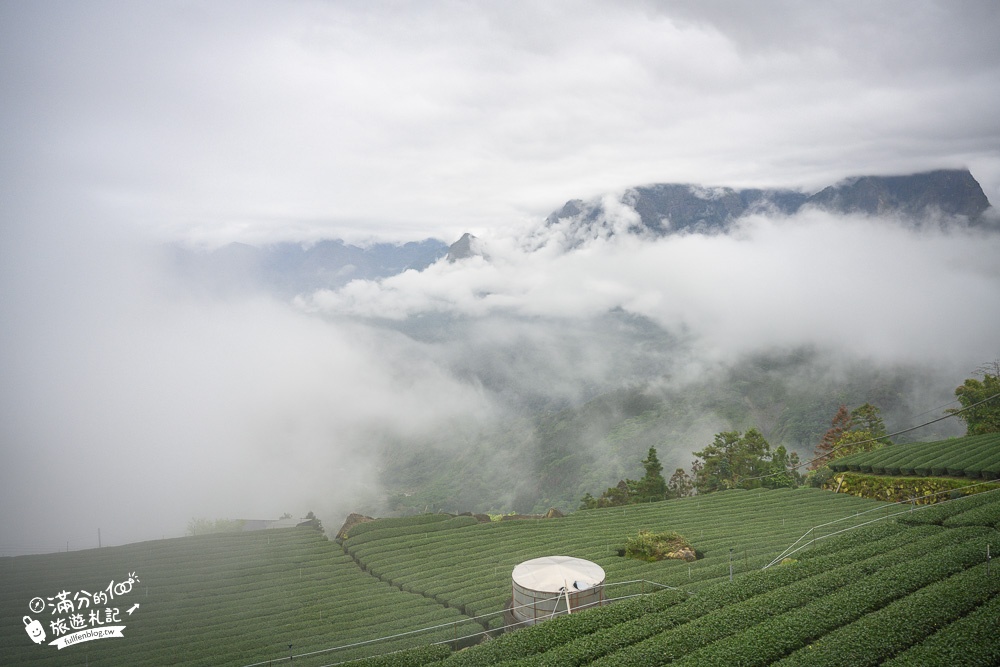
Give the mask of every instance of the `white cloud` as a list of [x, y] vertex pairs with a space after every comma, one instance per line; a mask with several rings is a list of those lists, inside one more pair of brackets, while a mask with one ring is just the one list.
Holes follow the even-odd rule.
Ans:
[[[2, 519], [5, 535], [38, 529], [88, 538], [105, 516], [134, 535], [200, 514], [301, 512], [298, 502], [331, 503], [372, 484], [376, 463], [369, 455], [372, 430], [417, 437], [463, 415], [489, 414], [495, 393], [573, 397], [614, 377], [671, 366], [656, 335], [625, 335], [599, 318], [613, 308], [644, 316], [681, 339], [694, 360], [730, 356], [765, 345], [818, 344], [884, 359], [933, 358], [971, 368], [995, 355], [996, 243], [960, 230], [915, 232], [808, 213], [789, 220], [749, 219], [733, 237], [684, 236], [644, 242], [621, 235], [588, 241], [566, 226], [525, 234], [561, 203], [656, 181], [724, 185], [825, 185], [843, 176], [968, 165], [994, 203], [1000, 200], [1000, 52], [995, 47], [999, 13], [991, 3], [911, 2], [798, 4], [612, 3], [415, 4], [252, 1], [176, 2], [0, 3], [0, 317], [0, 389], [4, 448]], [[471, 260], [303, 297], [299, 308], [339, 316], [323, 320], [266, 299], [214, 301], [192, 295], [159, 270], [134, 236], [199, 242], [440, 237], [452, 241], [466, 230], [483, 237], [490, 260]], [[430, 312], [459, 321], [453, 337], [424, 344], [351, 318], [394, 318], [399, 326]], [[488, 368], [500, 388], [483, 389], [471, 369]], [[114, 482], [117, 496], [91, 499], [83, 494]], [[620, 206], [614, 223], [619, 233], [635, 218]]]
[[398, 334], [352, 323], [324, 322], [263, 296], [223, 299], [201, 296], [170, 276], [147, 245], [81, 230], [58, 237], [49, 226], [41, 225], [21, 238], [20, 262], [0, 269], [6, 325], [0, 335], [0, 420], [5, 460], [0, 472], [1, 553], [19, 549], [94, 546], [99, 527], [107, 544], [182, 534], [189, 518], [275, 518], [286, 511], [301, 515], [310, 510], [332, 522], [363, 505], [381, 500], [378, 467], [380, 445], [391, 440], [420, 441], [467, 421], [489, 420], [494, 409], [476, 385], [456, 379], [418, 344]]
[[650, 182], [675, 181], [730, 185], [819, 185], [851, 174], [917, 171], [936, 167], [973, 166], [991, 198], [1000, 194], [1000, 135], [992, 119], [1000, 96], [1000, 65], [992, 47], [1000, 16], [982, 3], [835, 3], [828, 7], [766, 3], [748, 12], [738, 3], [708, 7], [689, 3], [518, 3], [492, 7], [457, 3], [405, 6], [376, 3], [109, 3], [48, 7], [22, 3], [4, 5], [0, 81], [8, 94], [3, 117], [9, 144], [0, 166], [16, 173], [31, 164], [30, 190], [60, 188], [101, 202], [109, 216], [156, 229], [165, 235], [215, 243], [233, 240], [440, 236], [449, 239], [542, 217], [565, 200]]
[[555, 242], [534, 253], [500, 238], [490, 245], [493, 262], [476, 258], [452, 264], [442, 261], [421, 273], [411, 272], [376, 282], [359, 280], [336, 292], [321, 292], [299, 300], [303, 308], [332, 313], [403, 318], [432, 311], [476, 317], [495, 315], [566, 318], [567, 325], [617, 309], [648, 317], [670, 332], [695, 338], [705, 354], [735, 356], [771, 346], [788, 347], [811, 345], [890, 362], [915, 362], [926, 358], [949, 359], [966, 364], [995, 354], [990, 333], [999, 325], [995, 308], [983, 307], [1000, 293], [1000, 273], [994, 264], [998, 241], [994, 236], [961, 227], [937, 226], [915, 229], [897, 221], [833, 215], [811, 209], [790, 218], [748, 217], [729, 235], [680, 234], [655, 240], [620, 234], [594, 239], [579, 248], [563, 252], [564, 228], [548, 228]]

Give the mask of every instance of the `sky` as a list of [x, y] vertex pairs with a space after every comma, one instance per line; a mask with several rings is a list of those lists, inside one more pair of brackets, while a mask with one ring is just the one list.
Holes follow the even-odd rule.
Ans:
[[852, 174], [903, 173], [942, 167], [970, 167], [992, 201], [1000, 200], [1000, 50], [995, 46], [1000, 10], [994, 2], [759, 2], [504, 2], [148, 2], [26, 3], [0, 2], [0, 84], [4, 88], [2, 172], [18, 198], [51, 199], [54, 194], [98, 207], [104, 216], [170, 238], [202, 244], [331, 238], [408, 240], [433, 236], [450, 242], [462, 234], [533, 223], [571, 199], [653, 182], [820, 187]]
[[[314, 511], [335, 531], [341, 517], [379, 496], [379, 442], [431, 441], [444, 429], [467, 437], [507, 416], [496, 378], [508, 395], [554, 395], [571, 402], [628, 377], [622, 369], [669, 369], [681, 381], [764, 350], [818, 348], [833, 369], [838, 359], [880, 367], [920, 367], [940, 379], [925, 408], [935, 408], [979, 364], [1000, 357], [998, 237], [948, 223], [922, 228], [812, 211], [781, 219], [753, 215], [724, 236], [595, 239], [570, 252], [546, 240], [545, 217], [570, 199], [604, 197], [609, 211], [626, 187], [658, 182], [817, 189], [849, 176], [968, 167], [993, 203], [1000, 202], [1000, 6], [993, 2], [625, 2], [478, 3], [464, 2], [0, 2], [0, 540], [0, 554], [96, 546], [99, 528], [105, 545], [182, 534], [189, 518], [271, 518]], [[207, 250], [229, 243], [456, 239], [466, 231], [476, 233], [489, 256], [281, 300], [266, 292], [218, 294], [178, 275], [162, 249], [173, 242]], [[642, 317], [685, 351], [678, 359], [607, 324], [609, 311]], [[458, 322], [431, 339], [403, 333], [422, 316]]]

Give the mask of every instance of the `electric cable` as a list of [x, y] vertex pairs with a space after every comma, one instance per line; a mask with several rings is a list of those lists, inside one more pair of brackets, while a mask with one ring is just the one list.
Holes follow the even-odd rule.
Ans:
[[[758, 480], [785, 474], [789, 471], [798, 469], [817, 461], [829, 458], [834, 452], [847, 447], [852, 447], [862, 444], [879, 441], [905, 434], [958, 415], [999, 397], [1000, 392], [966, 407], [922, 424], [881, 436], [857, 442], [847, 443], [833, 448], [828, 452], [822, 455], [802, 462], [795, 466], [789, 467], [782, 471], [775, 472], [764, 475], [742, 478], [741, 482]], [[894, 446], [906, 446], [905, 444]]]

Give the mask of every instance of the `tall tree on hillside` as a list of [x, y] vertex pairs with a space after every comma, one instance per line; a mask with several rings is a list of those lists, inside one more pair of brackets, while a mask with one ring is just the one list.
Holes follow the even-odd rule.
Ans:
[[[995, 361], [978, 368], [976, 374], [981, 375], [983, 379], [969, 378], [962, 385], [955, 389], [955, 394], [962, 406], [963, 412], [953, 409], [948, 412], [957, 414], [967, 425], [967, 435], [977, 435], [987, 433], [1000, 432], [1000, 395], [1000, 361]], [[987, 401], [968, 410], [965, 409], [982, 401]]]
[[774, 488], [798, 485], [798, 476], [794, 469], [798, 466], [798, 457], [794, 453], [790, 454], [782, 447], [772, 451], [768, 442], [757, 429], [752, 428], [742, 434], [736, 430], [716, 434], [714, 442], [703, 450], [693, 453], [698, 459], [692, 469], [695, 487], [700, 494], [732, 488]]
[[659, 461], [655, 447], [650, 447], [646, 458], [641, 462], [645, 470], [645, 474], [635, 486], [635, 496], [638, 502], [646, 502], [658, 500], [663, 500], [666, 496], [666, 482], [662, 474], [662, 465]]
[[663, 500], [667, 498], [667, 485], [662, 475], [662, 464], [659, 462], [655, 448], [649, 447], [646, 459], [641, 461], [645, 471], [644, 476], [638, 481], [629, 479], [620, 481], [615, 487], [609, 487], [600, 497], [595, 498], [588, 492], [581, 500], [580, 509], [590, 509], [602, 507], [617, 506]]
[[886, 437], [886, 429], [879, 409], [868, 402], [849, 412], [845, 406], [841, 405], [831, 423], [831, 427], [824, 435], [814, 452], [814, 460], [809, 467], [814, 470], [825, 466], [833, 459], [862, 451], [869, 451], [890, 444]]
[[667, 498], [683, 498], [693, 495], [694, 491], [694, 482], [691, 476], [682, 468], [677, 468], [667, 483]]
[[831, 423], [831, 428], [826, 431], [814, 452], [814, 460], [810, 465], [810, 469], [816, 469], [826, 464], [830, 456], [832, 451], [843, 434], [850, 429], [851, 422], [850, 413], [845, 405], [841, 405], [838, 410]]

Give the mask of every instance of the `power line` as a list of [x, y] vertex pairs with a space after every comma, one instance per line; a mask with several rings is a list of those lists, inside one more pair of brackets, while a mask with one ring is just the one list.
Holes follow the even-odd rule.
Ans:
[[853, 447], [862, 444], [879, 441], [905, 434], [958, 415], [999, 397], [1000, 392], [976, 403], [933, 420], [889, 434], [856, 442], [848, 443], [833, 448], [825, 454], [803, 462], [798, 465], [781, 471], [759, 476], [744, 478], [740, 481], [754, 481], [784, 474], [791, 470], [796, 470], [817, 461], [828, 458], [835, 452], [846, 447]]
[[[506, 610], [498, 610], [475, 616], [470, 616], [440, 624], [394, 634], [294, 655], [300, 658], [369, 645], [451, 627], [470, 622], [479, 624], [479, 620], [503, 614]], [[607, 598], [598, 603], [591, 603], [585, 606], [601, 606], [625, 599], [654, 594], [656, 588], [675, 590], [694, 595], [689, 591], [657, 582], [641, 579], [602, 584], [605, 590], [612, 587], [638, 584], [649, 585], [654, 589], [647, 593], [620, 596], [615, 598]], [[488, 629], [468, 635], [440, 641], [432, 643], [439, 644], [444, 644], [471, 638], [494, 632], [498, 629]], [[257, 667], [291, 659], [282, 657], [245, 665], [242, 667]], [[553, 597], [539, 602], [552, 602], [561, 600], [561, 593]], [[533, 606], [531, 603], [509, 608], [516, 609]], [[330, 663], [334, 665], [343, 663]]]
[[[895, 502], [884, 507], [878, 507], [850, 516], [846, 516], [836, 520], [815, 526], [807, 531], [768, 564], [761, 568], [765, 570], [782, 560], [820, 540], [883, 520], [895, 517], [901, 514], [905, 514], [930, 508], [949, 502], [955, 502], [972, 497], [993, 493], [1000, 493], [1000, 489], [994, 489], [966, 495], [961, 498], [945, 500], [938, 502], [925, 504], [917, 506], [915, 501], [953, 492], [949, 489]], [[883, 510], [887, 511], [885, 515], [839, 530], [816, 537], [796, 547], [806, 537], [815, 530], [849, 519], [858, 517], [868, 513], [877, 512], [881, 513]], [[888, 508], [895, 505], [911, 505], [908, 509], [900, 511], [889, 513]], [[969, 485], [966, 489], [991, 483], [989, 480]]]

